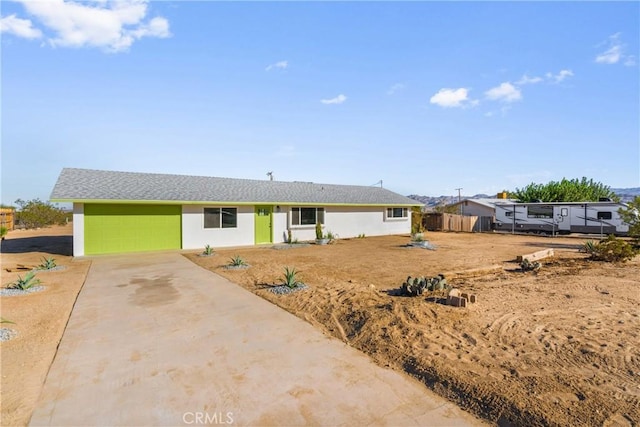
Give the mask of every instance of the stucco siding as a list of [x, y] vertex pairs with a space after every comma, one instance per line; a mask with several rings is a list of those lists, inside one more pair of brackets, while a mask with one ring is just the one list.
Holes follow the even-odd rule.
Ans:
[[73, 203], [73, 256], [85, 256], [84, 247], [85, 242], [84, 235], [84, 203]]
[[182, 210], [182, 245], [183, 249], [196, 249], [203, 248], [208, 244], [214, 247], [220, 247], [253, 245], [255, 242], [255, 232], [254, 206], [240, 206], [226, 205], [222, 207], [233, 207], [237, 208], [237, 227], [233, 228], [204, 228], [204, 207], [218, 207], [220, 206], [183, 205]]

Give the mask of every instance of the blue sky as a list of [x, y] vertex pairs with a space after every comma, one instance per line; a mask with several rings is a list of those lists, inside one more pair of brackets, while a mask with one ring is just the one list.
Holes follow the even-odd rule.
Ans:
[[587, 176], [612, 187], [640, 187], [640, 106], [639, 73], [640, 7], [638, 2], [313, 2], [147, 2], [142, 0], [74, 2], [60, 0], [32, 1], [1, 2], [2, 203], [34, 198], [47, 199], [62, 167], [266, 179], [270, 170], [277, 180], [370, 185], [382, 180], [385, 187], [402, 194], [454, 195], [461, 186], [463, 195], [511, 190], [531, 183]]

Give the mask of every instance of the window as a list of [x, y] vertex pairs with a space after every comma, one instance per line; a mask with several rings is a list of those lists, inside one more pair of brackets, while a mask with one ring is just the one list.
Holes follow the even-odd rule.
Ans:
[[609, 211], [601, 211], [597, 212], [597, 218], [600, 220], [611, 220], [612, 218], [612, 213]]
[[527, 206], [527, 214], [528, 218], [553, 218], [553, 206]]
[[204, 228], [237, 228], [237, 208], [204, 208]]
[[291, 211], [291, 225], [295, 226], [304, 225], [315, 225], [318, 221], [320, 224], [324, 224], [324, 208], [306, 208], [294, 207]]
[[387, 208], [387, 218], [407, 218], [408, 216], [408, 208]]
[[506, 211], [505, 214], [506, 217], [512, 217], [513, 215], [513, 211]]

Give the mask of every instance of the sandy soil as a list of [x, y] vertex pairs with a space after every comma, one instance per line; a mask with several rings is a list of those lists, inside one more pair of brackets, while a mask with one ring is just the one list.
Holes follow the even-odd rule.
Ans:
[[[422, 380], [426, 386], [487, 420], [502, 425], [638, 425], [640, 421], [640, 311], [640, 257], [624, 265], [590, 262], [578, 251], [583, 239], [481, 234], [427, 233], [427, 239], [438, 247], [435, 251], [404, 248], [409, 236], [372, 237], [339, 241], [335, 244], [278, 250], [266, 247], [217, 250], [215, 256], [209, 258], [186, 254], [193, 261], [224, 276], [371, 356], [379, 364], [404, 371]], [[479, 302], [467, 308], [456, 308], [427, 301], [425, 297], [410, 298], [396, 295], [396, 291], [407, 276], [434, 276], [441, 272], [460, 289], [477, 295]], [[309, 289], [282, 296], [268, 292], [269, 286], [281, 283], [284, 266], [295, 267]], [[553, 247], [556, 257], [543, 261], [543, 269], [537, 274], [519, 272], [515, 256]], [[252, 266], [246, 270], [227, 270], [222, 267], [235, 255], [240, 255]]]
[[26, 425], [30, 418], [75, 301], [87, 274], [90, 264], [88, 260], [73, 260], [71, 256], [72, 240], [71, 235], [71, 225], [37, 230], [12, 230], [1, 244], [1, 282], [3, 287], [12, 282], [20, 275], [24, 277], [25, 271], [18, 270], [18, 266], [34, 267], [42, 262], [42, 257], [54, 258], [58, 266], [65, 266], [61, 271], [38, 272], [36, 276], [45, 287], [43, 291], [22, 296], [0, 297], [1, 316], [16, 323], [1, 325], [19, 332], [14, 339], [0, 343], [1, 361], [1, 383], [0, 392], [1, 422], [2, 426]]

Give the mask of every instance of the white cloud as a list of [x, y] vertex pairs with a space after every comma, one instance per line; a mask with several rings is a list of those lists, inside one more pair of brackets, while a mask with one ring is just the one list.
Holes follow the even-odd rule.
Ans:
[[387, 94], [389, 95], [393, 95], [396, 93], [405, 89], [406, 85], [402, 83], [395, 83], [388, 89]]
[[513, 102], [522, 99], [520, 89], [514, 86], [510, 82], [505, 82], [496, 87], [492, 88], [485, 92], [486, 97], [491, 100], [506, 102]]
[[567, 77], [571, 77], [575, 74], [570, 70], [563, 69], [556, 75], [551, 77], [558, 83], [561, 82], [567, 78]]
[[464, 88], [453, 89], [449, 88], [443, 88], [430, 98], [430, 104], [435, 104], [441, 107], [448, 108], [459, 107], [476, 106], [480, 101], [470, 99], [468, 95], [470, 89]]
[[30, 39], [34, 39], [42, 37], [42, 32], [38, 29], [33, 27], [32, 22], [28, 19], [17, 18], [15, 14], [13, 14], [8, 16], [0, 18], [0, 32], [12, 34], [19, 37]]
[[619, 32], [608, 37], [608, 39], [604, 42], [599, 44], [598, 46], [606, 45], [607, 49], [603, 52], [597, 55], [595, 59], [595, 63], [608, 64], [615, 64], [621, 62], [627, 66], [631, 66], [635, 65], [635, 56], [625, 54], [625, 46], [621, 41], [621, 33]]
[[525, 74], [525, 75], [522, 76], [520, 80], [516, 81], [515, 84], [520, 86], [528, 84], [534, 84], [539, 83], [543, 81], [543, 78], [535, 76], [536, 77], [530, 77]]
[[340, 94], [338, 96], [330, 99], [322, 99], [320, 102], [327, 105], [332, 104], [340, 104], [344, 103], [347, 99], [346, 95]]
[[283, 70], [287, 68], [288, 66], [288, 61], [286, 60], [282, 60], [284, 61], [280, 61], [273, 64], [271, 64], [266, 67], [265, 71], [270, 71], [273, 69], [278, 69]]
[[127, 51], [135, 41], [144, 37], [152, 37], [163, 38], [170, 37], [169, 24], [165, 18], [156, 17], [144, 22], [147, 12], [148, 0], [100, 0], [87, 4], [64, 0], [52, 0], [40, 1], [18, 0], [37, 21], [54, 34], [48, 40], [50, 45], [56, 47], [97, 47], [109, 52], [116, 52]]

